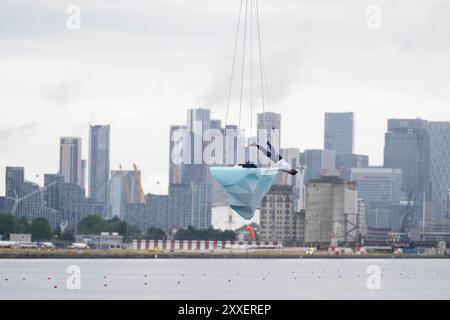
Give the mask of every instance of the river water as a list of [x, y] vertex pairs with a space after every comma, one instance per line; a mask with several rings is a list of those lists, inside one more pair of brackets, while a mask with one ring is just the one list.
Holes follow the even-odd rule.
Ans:
[[102, 260], [84, 259], [53, 259], [33, 260], [5, 259], [0, 261], [0, 299], [450, 299], [450, 259], [196, 259], [151, 259], [147, 260], [129, 259], [106, 259]]

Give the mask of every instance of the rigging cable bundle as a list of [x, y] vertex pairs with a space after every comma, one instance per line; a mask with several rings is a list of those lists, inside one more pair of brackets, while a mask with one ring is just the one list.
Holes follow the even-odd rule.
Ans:
[[[257, 207], [278, 177], [279, 171], [265, 168], [259, 168], [255, 165], [246, 167], [239, 166], [231, 167], [213, 167], [209, 168], [211, 174], [214, 178], [224, 189], [227, 195], [229, 206], [242, 217], [248, 220], [252, 218]], [[271, 108], [269, 94], [264, 91], [267, 86], [268, 88], [263, 59], [261, 40], [259, 6], [258, 0], [241, 0], [239, 10], [234, 49], [229, 86], [225, 122], [225, 128], [228, 123], [237, 56], [240, 32], [243, 26], [242, 43], [242, 58], [240, 74], [240, 87], [238, 123], [241, 131], [244, 99], [245, 75], [247, 42], [250, 38], [250, 60], [249, 64], [250, 72], [250, 134], [253, 130], [253, 108], [254, 104], [253, 95], [253, 32], [254, 20], [256, 20], [256, 24], [259, 58], [259, 74], [260, 72], [262, 110], [265, 112], [265, 99], [267, 95], [269, 108]], [[247, 38], [247, 29], [250, 29], [250, 34]], [[256, 19], [252, 19], [254, 14]]]

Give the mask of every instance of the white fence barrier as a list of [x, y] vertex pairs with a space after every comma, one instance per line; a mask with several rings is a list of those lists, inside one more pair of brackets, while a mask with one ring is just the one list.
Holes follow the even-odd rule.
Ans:
[[133, 240], [132, 245], [132, 249], [137, 250], [154, 250], [156, 249], [166, 251], [210, 251], [232, 249], [253, 249], [251, 248], [259, 249], [268, 248], [272, 249], [277, 248], [281, 248], [282, 244], [279, 242], [239, 241], [229, 241], [207, 240]]

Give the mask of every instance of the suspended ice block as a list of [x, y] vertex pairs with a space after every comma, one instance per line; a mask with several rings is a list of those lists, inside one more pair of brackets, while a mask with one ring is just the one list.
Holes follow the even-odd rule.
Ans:
[[243, 218], [248, 220], [252, 218], [257, 207], [269, 190], [276, 179], [278, 175], [278, 171], [270, 171], [264, 168], [221, 167], [210, 167], [209, 170], [213, 177], [224, 189], [227, 195], [229, 206]]

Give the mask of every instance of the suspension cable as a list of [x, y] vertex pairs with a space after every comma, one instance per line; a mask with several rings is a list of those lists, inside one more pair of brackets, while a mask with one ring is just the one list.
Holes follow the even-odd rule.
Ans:
[[[259, 11], [258, 0], [256, 0], [257, 8], [258, 29], [260, 40], [260, 52], [261, 70], [262, 76], [264, 80], [262, 86], [264, 91], [264, 87], [266, 91], [265, 97], [266, 96], [267, 98], [268, 105], [269, 109], [269, 113], [270, 112], [272, 108], [269, 88], [269, 84], [267, 79], [266, 68], [264, 62], [264, 58], [262, 46], [261, 34], [259, 30]], [[265, 87], [264, 85], [265, 82]]]
[[271, 112], [272, 108], [271, 99], [269, 88], [269, 86], [267, 78], [265, 65], [263, 59], [262, 65], [263, 63], [263, 72], [265, 81], [266, 89], [266, 94], [269, 108], [269, 112]]
[[261, 86], [262, 104], [263, 114], [265, 111], [265, 102], [264, 83], [263, 68], [262, 55], [261, 36], [260, 31], [259, 10], [258, 0], [256, 0], [256, 8], [257, 28], [258, 39], [259, 53], [259, 60], [260, 76]]
[[[241, 128], [242, 120], [242, 111], [244, 100], [245, 75], [247, 42], [248, 42], [247, 33], [248, 23], [250, 23], [250, 33], [249, 37], [250, 45], [250, 102], [250, 136], [253, 131], [253, 26], [254, 22], [253, 15], [255, 13], [256, 22], [259, 59], [259, 71], [260, 75], [262, 108], [263, 113], [266, 112], [266, 106], [271, 112], [271, 101], [266, 71], [262, 46], [262, 41], [260, 23], [259, 0], [250, 0], [250, 9], [249, 7], [249, 0], [245, 0], [245, 16], [243, 17], [243, 10], [244, 0], [240, 0], [240, 5], [235, 40], [233, 58], [229, 86], [225, 122], [225, 127], [227, 126], [228, 122], [231, 101], [233, 84], [235, 73], [238, 51], [239, 38], [242, 27], [242, 23], [241, 19], [244, 19], [243, 24], [242, 57], [240, 81], [239, 122], [237, 127]], [[250, 10], [250, 19], [248, 16]]]
[[246, 0], [245, 13], [244, 27], [243, 48], [242, 70], [241, 73], [241, 87], [240, 98], [239, 119], [239, 128], [241, 128], [242, 107], [243, 99], [243, 94], [244, 78], [245, 62], [246, 42], [247, 19], [248, 13], [248, 0]]
[[238, 40], [239, 36], [240, 26], [241, 14], [242, 12], [243, 0], [240, 0], [240, 6], [239, 10], [237, 26], [235, 40], [234, 51], [232, 65], [230, 80], [229, 85], [228, 97], [226, 113], [225, 122], [225, 128], [226, 128], [228, 121], [229, 110], [231, 98], [232, 86], [233, 79], [234, 75], [234, 72], [236, 57]]
[[253, 0], [250, 0], [250, 135], [254, 134], [253, 133]]

